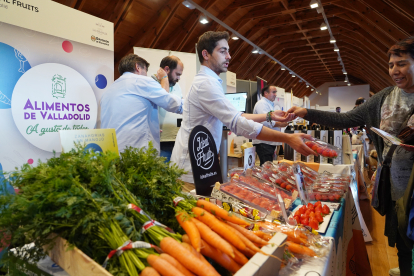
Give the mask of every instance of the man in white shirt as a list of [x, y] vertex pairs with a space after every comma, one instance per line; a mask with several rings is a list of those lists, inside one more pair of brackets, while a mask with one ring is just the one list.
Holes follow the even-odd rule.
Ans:
[[149, 64], [146, 60], [134, 54], [129, 54], [121, 59], [118, 69], [121, 75], [103, 95], [101, 101], [101, 128], [115, 128], [117, 137], [119, 151], [121, 152], [128, 146], [139, 148], [147, 147], [149, 142], [152, 141], [154, 148], [160, 151], [160, 132], [158, 116], [158, 105], [168, 111], [182, 114], [182, 99], [174, 95], [168, 93], [169, 89], [169, 83], [167, 74], [164, 69], [158, 68], [157, 75], [159, 82], [147, 76], [147, 71]]
[[184, 99], [183, 112], [183, 120], [177, 136], [171, 159], [173, 162], [190, 173], [182, 176], [183, 181], [192, 183], [194, 182], [192, 174], [191, 163], [189, 158], [188, 141], [191, 130], [198, 125], [202, 125], [210, 131], [216, 144], [217, 150], [219, 149], [222, 135], [223, 123], [234, 133], [253, 139], [257, 138], [261, 140], [285, 142], [300, 153], [306, 155], [315, 153], [303, 143], [303, 138], [311, 139], [310, 135], [302, 134], [287, 134], [275, 131], [268, 128], [257, 122], [265, 121], [266, 119], [278, 121], [289, 121], [293, 119], [292, 114], [288, 115], [281, 111], [277, 111], [267, 114], [247, 114], [239, 112], [224, 95], [219, 74], [227, 71], [231, 57], [229, 53], [229, 47], [228, 43], [229, 35], [227, 32], [214, 32], [210, 31], [203, 34], [199, 39], [197, 46], [197, 51], [201, 66], [200, 71], [195, 77], [189, 92]]
[[[276, 86], [270, 85], [263, 88], [261, 92], [262, 97], [255, 105], [253, 112], [253, 114], [262, 114], [270, 112], [275, 110], [274, 102], [276, 98], [277, 91]], [[265, 141], [254, 139], [253, 144], [256, 148], [256, 153], [258, 154], [260, 161], [260, 166], [267, 161], [273, 161], [273, 156], [277, 147], [283, 144], [280, 142]], [[269, 121], [264, 121], [260, 123], [269, 128], [275, 130], [279, 132], [281, 127], [285, 127], [289, 124], [286, 122], [278, 122], [274, 121], [268, 122]]]

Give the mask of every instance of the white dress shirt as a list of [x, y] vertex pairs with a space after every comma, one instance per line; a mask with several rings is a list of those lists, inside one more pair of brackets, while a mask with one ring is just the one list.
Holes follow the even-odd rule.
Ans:
[[[256, 103], [253, 112], [253, 114], [263, 114], [276, 110], [274, 102], [270, 101], [266, 97], [262, 96], [260, 100]], [[273, 142], [258, 140], [254, 139], [252, 143], [255, 144], [265, 143], [266, 144], [275, 146], [283, 144], [280, 142]], [[275, 123], [274, 121], [271, 122], [265, 121], [261, 123], [265, 126], [274, 130], [279, 131], [281, 130], [280, 127], [274, 127]]]
[[103, 95], [101, 101], [101, 128], [115, 128], [117, 137], [119, 151], [121, 152], [128, 146], [139, 148], [148, 146], [149, 141], [153, 141], [153, 145], [160, 153], [160, 132], [158, 114], [158, 105], [168, 111], [182, 114], [182, 99], [165, 91], [158, 82], [149, 77], [126, 72], [112, 84], [112, 85]]
[[183, 111], [183, 120], [175, 142], [175, 145], [172, 153], [171, 160], [179, 166], [190, 173], [182, 176], [182, 180], [190, 183], [194, 182], [192, 174], [191, 163], [189, 158], [188, 143], [190, 133], [195, 126], [202, 125], [210, 131], [214, 139], [218, 151], [219, 151], [222, 135], [223, 127], [223, 123], [234, 133], [253, 139], [260, 133], [263, 125], [247, 119], [242, 116], [242, 113], [237, 110], [225, 96], [221, 85], [222, 81], [216, 73], [206, 66], [201, 66], [200, 71], [195, 77], [189, 92], [184, 100]]

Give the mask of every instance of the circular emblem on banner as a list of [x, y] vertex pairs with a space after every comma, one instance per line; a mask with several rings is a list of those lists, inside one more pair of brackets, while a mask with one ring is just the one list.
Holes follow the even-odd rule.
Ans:
[[214, 162], [214, 154], [212, 150], [210, 145], [214, 143], [206, 133], [202, 131], [198, 131], [194, 137], [193, 142], [193, 153], [195, 157], [197, 164], [197, 166], [205, 170], [207, 170], [211, 168]]
[[11, 103], [13, 119], [19, 131], [30, 143], [39, 148], [46, 151], [54, 151], [61, 152], [59, 131], [62, 130], [94, 129], [97, 118], [97, 104], [95, 95], [90, 85], [87, 81], [80, 73], [69, 67], [61, 64], [49, 63], [45, 63], [34, 67], [27, 71], [19, 80], [14, 88]]

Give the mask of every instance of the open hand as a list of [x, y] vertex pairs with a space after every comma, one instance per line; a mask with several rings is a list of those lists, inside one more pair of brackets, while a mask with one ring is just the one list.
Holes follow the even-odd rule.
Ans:
[[288, 122], [293, 120], [295, 116], [294, 114], [288, 114], [288, 113], [281, 110], [277, 110], [272, 112], [272, 116], [271, 116], [273, 121], [284, 122]]
[[297, 117], [299, 117], [303, 118], [307, 113], [307, 109], [306, 108], [296, 107], [298, 106], [294, 106], [290, 108], [287, 112], [288, 113], [292, 113], [295, 115], [295, 119]]
[[318, 156], [315, 152], [304, 143], [303, 139], [313, 140], [314, 139], [310, 136], [312, 135], [301, 133], [297, 133], [293, 134], [290, 134], [290, 138], [288, 144], [295, 150], [305, 156], [312, 155]]

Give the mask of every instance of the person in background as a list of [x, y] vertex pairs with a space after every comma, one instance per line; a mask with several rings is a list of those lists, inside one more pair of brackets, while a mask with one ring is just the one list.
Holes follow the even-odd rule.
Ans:
[[[165, 157], [167, 163], [170, 159], [174, 145], [174, 143], [179, 127], [177, 127], [177, 119], [182, 117], [175, 113], [167, 112], [164, 108], [159, 108], [159, 119], [161, 132], [160, 137], [160, 156]], [[178, 57], [171, 55], [163, 58], [160, 63], [160, 67], [167, 73], [169, 85], [169, 93], [178, 97], [182, 99], [182, 93], [180, 85], [176, 83], [180, 81], [180, 79], [184, 69], [184, 65]], [[157, 74], [150, 76], [159, 83], [161, 81], [157, 78]]]
[[341, 107], [336, 107], [336, 112], [339, 113], [341, 112]]
[[[388, 50], [389, 64], [389, 74], [395, 83], [395, 86], [386, 88], [372, 96], [367, 102], [346, 113], [340, 114], [309, 109], [294, 107], [288, 110], [298, 116], [314, 122], [329, 126], [341, 128], [355, 127], [366, 124], [368, 129], [372, 127], [378, 128], [394, 136], [398, 136], [401, 129], [406, 126], [414, 126], [414, 37], [410, 37], [396, 43]], [[399, 231], [397, 212], [395, 208], [396, 201], [404, 195], [411, 173], [414, 161], [414, 153], [398, 147], [392, 155], [391, 176], [389, 180], [391, 186], [390, 205], [385, 216], [385, 234], [388, 238], [388, 244], [392, 247], [396, 246], [398, 251], [399, 268], [390, 269], [389, 274], [393, 275], [412, 276], [412, 246], [405, 233]], [[382, 139], [378, 134], [371, 132], [371, 138], [377, 151], [379, 163], [382, 163], [390, 148], [390, 144]]]
[[355, 107], [353, 108], [355, 108], [362, 104], [366, 102], [365, 98], [364, 97], [360, 97], [356, 100], [355, 105]]
[[271, 121], [290, 121], [294, 114], [288, 115], [282, 111], [276, 111], [265, 114], [248, 114], [239, 112], [224, 95], [222, 84], [219, 74], [227, 71], [231, 57], [229, 51], [229, 47], [228, 42], [229, 36], [228, 32], [217, 32], [209, 31], [200, 36], [197, 45], [197, 51], [199, 60], [201, 64], [200, 70], [194, 79], [189, 92], [184, 99], [183, 118], [181, 126], [176, 139], [171, 159], [180, 168], [182, 168], [189, 172], [180, 178], [187, 183], [183, 189], [186, 191], [194, 189], [192, 170], [189, 156], [188, 143], [190, 133], [195, 126], [199, 125], [203, 125], [211, 132], [217, 148], [219, 151], [222, 135], [223, 127], [223, 123], [233, 132], [251, 139], [258, 139], [266, 141], [275, 141], [287, 143], [300, 153], [306, 155], [315, 153], [303, 143], [303, 138], [311, 139], [310, 135], [302, 134], [287, 134], [276, 131], [266, 127], [259, 123], [266, 120]]
[[[274, 102], [276, 98], [277, 88], [273, 85], [265, 86], [261, 91], [262, 98], [256, 103], [252, 114], [262, 114], [270, 112], [275, 110], [275, 106]], [[283, 145], [281, 142], [273, 142], [257, 140], [253, 140], [253, 144], [256, 148], [256, 153], [258, 154], [260, 161], [260, 166], [267, 161], [273, 161], [273, 157], [275, 153], [276, 147]], [[286, 122], [280, 122], [272, 121], [270, 122], [264, 121], [260, 123], [269, 128], [280, 132], [280, 127], [285, 127], [289, 124]]]
[[160, 132], [158, 116], [158, 105], [168, 111], [182, 114], [182, 99], [169, 93], [169, 83], [167, 74], [163, 68], [159, 68], [157, 72], [157, 78], [159, 82], [147, 76], [147, 72], [149, 64], [146, 60], [134, 54], [129, 54], [121, 59], [118, 69], [121, 76], [108, 89], [103, 95], [101, 101], [101, 128], [114, 128], [116, 131], [119, 152], [122, 152], [126, 147], [131, 146], [137, 148], [147, 147], [149, 142], [152, 141], [154, 148], [160, 151]]

